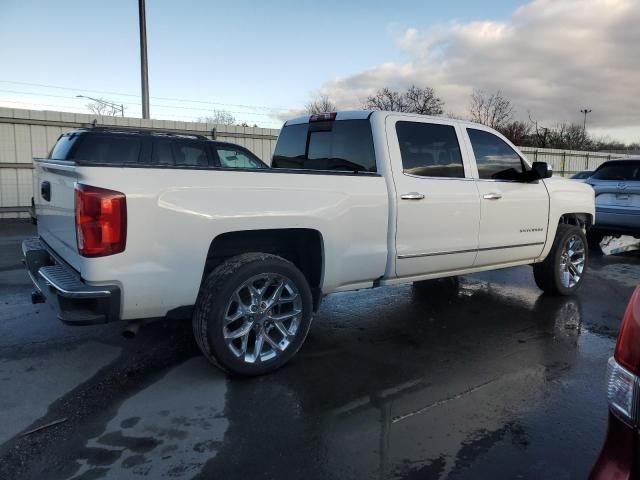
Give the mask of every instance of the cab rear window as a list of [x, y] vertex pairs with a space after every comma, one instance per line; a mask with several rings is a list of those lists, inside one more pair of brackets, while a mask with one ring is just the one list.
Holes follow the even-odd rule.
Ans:
[[617, 180], [619, 181], [624, 180], [628, 181], [631, 180], [640, 180], [640, 162], [628, 161], [619, 161], [621, 162], [609, 163], [605, 163], [594, 172], [591, 177], [592, 179], [603, 180]]
[[370, 122], [366, 120], [340, 120], [323, 122], [296, 124], [283, 127], [278, 139], [272, 162], [272, 168], [279, 168], [347, 172], [376, 172], [376, 164]]

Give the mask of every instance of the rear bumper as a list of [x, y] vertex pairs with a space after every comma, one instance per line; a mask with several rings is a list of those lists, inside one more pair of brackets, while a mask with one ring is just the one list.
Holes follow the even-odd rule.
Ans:
[[120, 320], [120, 290], [116, 285], [92, 286], [85, 283], [77, 272], [56, 255], [44, 242], [37, 238], [32, 238], [23, 241], [22, 246], [24, 261], [28, 273], [36, 289], [43, 294], [45, 298], [53, 303], [58, 318], [64, 323], [71, 325], [85, 325], [100, 324]]
[[637, 466], [638, 460], [636, 457], [638, 450], [636, 434], [635, 430], [618, 418], [615, 414], [610, 411], [607, 435], [600, 454], [589, 476], [589, 480], [629, 480], [637, 477]]
[[607, 207], [596, 207], [596, 215], [595, 224], [592, 228], [606, 232], [620, 234], [640, 234], [640, 210], [622, 209]]

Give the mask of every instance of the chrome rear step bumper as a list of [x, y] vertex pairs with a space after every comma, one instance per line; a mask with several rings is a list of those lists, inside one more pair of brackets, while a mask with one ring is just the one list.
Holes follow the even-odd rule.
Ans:
[[33, 294], [34, 301], [41, 300], [43, 296], [53, 301], [59, 319], [66, 324], [75, 325], [84, 325], [99, 324], [119, 320], [120, 316], [120, 289], [115, 285], [99, 286], [94, 286], [86, 284], [75, 270], [64, 262], [42, 241], [38, 238], [31, 238], [23, 241], [22, 246], [24, 261], [27, 271], [37, 291]]

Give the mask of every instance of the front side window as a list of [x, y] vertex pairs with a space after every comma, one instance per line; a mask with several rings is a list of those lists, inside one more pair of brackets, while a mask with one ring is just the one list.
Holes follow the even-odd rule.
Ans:
[[473, 150], [478, 169], [480, 179], [519, 180], [525, 170], [524, 163], [519, 155], [503, 140], [492, 133], [476, 129], [468, 128], [467, 130]]
[[415, 122], [396, 122], [396, 128], [404, 172], [413, 175], [429, 177], [465, 178], [463, 162], [454, 126]]
[[242, 150], [228, 147], [219, 147], [216, 149], [221, 167], [230, 168], [265, 168], [265, 164], [255, 157], [251, 156], [249, 153]]
[[376, 172], [376, 164], [370, 122], [366, 120], [339, 120], [331, 121], [290, 125], [283, 127], [276, 146], [272, 163], [272, 168], [281, 168], [349, 172]]

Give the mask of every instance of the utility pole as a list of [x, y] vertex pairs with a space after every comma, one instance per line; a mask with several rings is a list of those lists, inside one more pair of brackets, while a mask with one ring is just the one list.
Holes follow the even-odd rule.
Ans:
[[587, 132], [586, 131], [586, 124], [587, 114], [591, 113], [593, 111], [590, 109], [588, 109], [584, 108], [586, 109], [581, 109], [580, 112], [584, 114], [583, 129], [583, 133]]
[[139, 20], [140, 42], [141, 72], [142, 105], [142, 119], [150, 119], [149, 104], [148, 68], [147, 55], [146, 22], [145, 0], [138, 0], [139, 6]]

